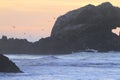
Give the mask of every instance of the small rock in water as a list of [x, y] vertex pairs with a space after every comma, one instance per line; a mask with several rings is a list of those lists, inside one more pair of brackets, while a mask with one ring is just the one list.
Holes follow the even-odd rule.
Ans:
[[0, 72], [13, 73], [21, 73], [22, 71], [17, 67], [15, 63], [14, 63], [10, 60], [9, 59], [9, 58], [1, 54], [0, 55]]

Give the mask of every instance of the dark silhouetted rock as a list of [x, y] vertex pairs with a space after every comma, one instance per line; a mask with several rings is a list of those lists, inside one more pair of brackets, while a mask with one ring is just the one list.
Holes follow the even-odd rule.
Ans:
[[44, 54], [61, 54], [74, 52], [81, 51], [90, 50], [107, 51], [120, 51], [120, 36], [116, 35], [117, 34], [112, 33], [112, 29], [115, 29], [116, 27], [120, 27], [120, 8], [114, 6], [110, 3], [108, 1], [97, 6], [90, 4], [86, 6], [69, 12], [64, 15], [60, 16], [55, 23], [51, 32], [51, 36], [46, 38], [43, 38], [36, 42], [32, 43], [31, 43], [24, 39], [9, 39], [5, 36], [2, 37], [2, 39], [0, 39], [0, 49], [3, 51], [7, 51], [3, 53], [22, 53], [22, 54], [26, 53], [31, 54], [29, 53]]
[[[64, 36], [64, 32], [71, 30], [75, 30], [79, 29], [80, 32], [87, 28], [89, 27], [87, 26], [91, 26], [89, 28], [92, 30], [91, 28], [95, 26], [94, 25], [100, 26], [97, 28], [101, 27], [109, 29], [107, 30], [111, 29], [110, 30], [119, 26], [120, 26], [120, 8], [112, 6], [113, 5], [108, 2], [107, 2], [105, 3], [104, 3], [100, 5], [96, 6], [92, 5], [91, 4], [84, 7], [80, 8], [76, 10], [71, 11], [64, 15], [59, 17], [56, 22], [52, 30], [51, 36], [55, 36], [58, 37], [63, 34]], [[102, 25], [104, 26], [101, 26]], [[106, 26], [107, 25], [109, 26]]]
[[1, 54], [0, 55], [0, 72], [13, 73], [17, 73], [22, 72], [16, 65], [16, 64], [9, 60], [8, 57], [4, 56]]
[[96, 6], [92, 5], [91, 4], [81, 8], [71, 11], [64, 15], [59, 17], [56, 22], [52, 30], [51, 37], [55, 38], [56, 39], [60, 39], [61, 41], [61, 43], [67, 43], [63, 46], [65, 46], [66, 50], [77, 51], [88, 49], [95, 49], [99, 51], [106, 51], [115, 50], [116, 51], [120, 50], [120, 37], [113, 33], [112, 34], [112, 29], [113, 29], [120, 26], [120, 8], [116, 7], [114, 7], [111, 3], [107, 2], [105, 2], [100, 5]]
[[2, 53], [11, 54], [21, 54], [19, 53], [24, 54], [30, 53], [28, 54], [33, 53], [33, 46], [32, 48], [33, 43], [29, 42], [25, 39], [19, 39], [15, 38], [17, 39], [12, 38], [8, 38], [5, 36], [3, 36], [1, 40], [0, 38], [0, 51], [1, 49]]

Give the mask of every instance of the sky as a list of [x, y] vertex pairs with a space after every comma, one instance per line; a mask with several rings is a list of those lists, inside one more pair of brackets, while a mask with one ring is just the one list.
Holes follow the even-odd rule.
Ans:
[[33, 42], [39, 40], [40, 38], [44, 38], [50, 36], [51, 30], [58, 16], [62, 15], [69, 11], [79, 8], [88, 4], [92, 4], [97, 5], [107, 1], [111, 2], [114, 6], [116, 6], [120, 7], [120, 0], [0, 0], [0, 38], [3, 34], [4, 35], [8, 36], [8, 38], [19, 38], [24, 39], [25, 37], [28, 41], [32, 41]]

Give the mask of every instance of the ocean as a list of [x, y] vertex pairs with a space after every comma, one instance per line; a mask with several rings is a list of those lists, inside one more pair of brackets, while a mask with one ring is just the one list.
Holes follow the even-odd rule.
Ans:
[[0, 80], [120, 80], [120, 52], [116, 52], [110, 51], [112, 52], [103, 53], [93, 52], [95, 53], [89, 52], [81, 52], [64, 55], [25, 55], [23, 54], [19, 55], [15, 55], [9, 54], [11, 55], [5, 55], [11, 59], [9, 60], [11, 60], [16, 63], [16, 65], [25, 73], [0, 73]]

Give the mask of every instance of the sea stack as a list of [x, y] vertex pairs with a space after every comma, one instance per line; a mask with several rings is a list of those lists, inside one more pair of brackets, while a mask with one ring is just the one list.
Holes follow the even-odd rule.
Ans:
[[61, 40], [61, 44], [64, 44], [64, 49], [62, 50], [79, 51], [87, 49], [94, 49], [100, 51], [120, 51], [120, 37], [112, 32], [112, 29], [115, 29], [116, 27], [120, 27], [120, 8], [114, 6], [110, 3], [108, 1], [97, 6], [90, 4], [86, 6], [69, 12], [64, 15], [63, 15], [59, 17], [58, 18], [53, 27], [51, 34], [51, 38], [57, 39]]

